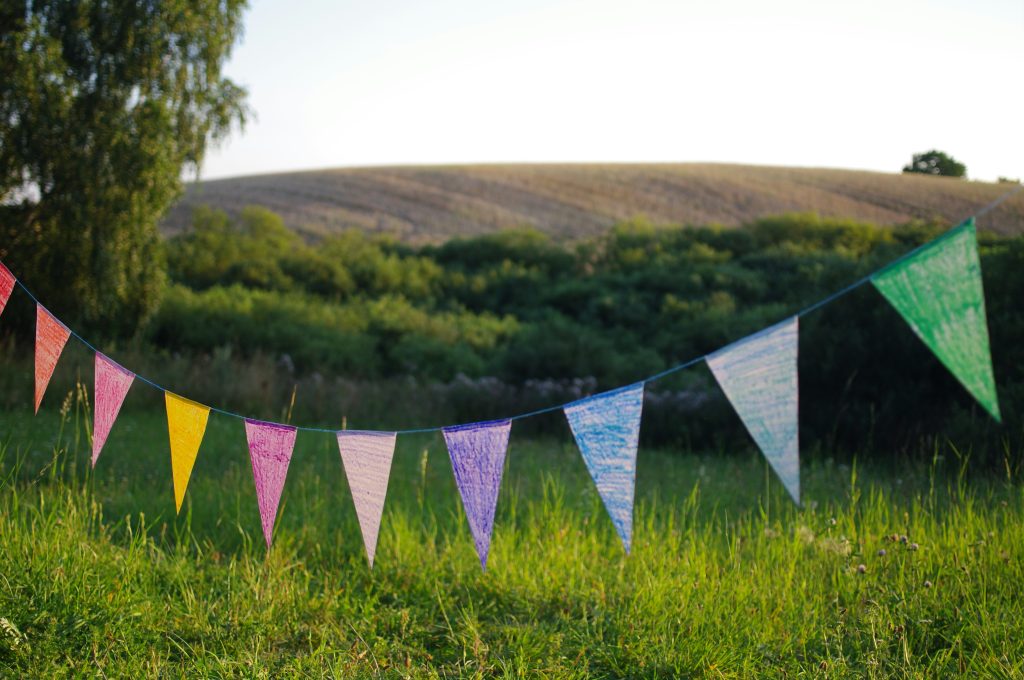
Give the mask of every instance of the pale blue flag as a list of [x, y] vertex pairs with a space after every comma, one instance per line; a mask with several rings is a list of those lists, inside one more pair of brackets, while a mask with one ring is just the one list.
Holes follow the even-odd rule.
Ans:
[[589, 397], [566, 406], [564, 410], [579, 449], [627, 553], [631, 548], [636, 462], [644, 389], [643, 382]]
[[719, 384], [751, 435], [794, 500], [799, 504], [800, 490], [798, 428], [798, 318], [794, 317], [734, 343], [708, 356], [707, 363]]

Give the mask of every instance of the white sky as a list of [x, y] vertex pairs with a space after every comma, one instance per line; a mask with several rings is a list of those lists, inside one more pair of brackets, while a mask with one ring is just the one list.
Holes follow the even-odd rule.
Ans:
[[1024, 177], [1024, 0], [857, 0], [851, 1], [657, 0], [375, 0], [252, 0], [244, 38], [227, 66], [227, 74], [248, 88], [257, 120], [207, 156], [203, 178], [338, 166], [550, 161], [703, 161], [856, 168], [898, 172], [914, 153], [938, 147], [966, 164], [970, 178]]

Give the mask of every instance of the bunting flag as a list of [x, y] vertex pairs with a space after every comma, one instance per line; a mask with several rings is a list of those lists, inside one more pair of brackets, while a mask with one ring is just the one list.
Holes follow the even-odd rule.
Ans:
[[800, 485], [798, 423], [798, 318], [794, 317], [734, 343], [708, 356], [706, 360], [718, 383], [755, 441], [795, 502], [800, 503]]
[[245, 419], [245, 426], [252, 465], [257, 498], [264, 534], [268, 549], [271, 545], [272, 535], [280, 500], [296, 438], [296, 427], [249, 419]]
[[339, 449], [359, 522], [370, 567], [373, 565], [379, 530], [396, 441], [396, 433], [374, 432], [340, 431], [337, 435]]
[[456, 483], [458, 487], [482, 568], [486, 569], [498, 493], [500, 488], [511, 425], [510, 419], [442, 428], [452, 464]]
[[44, 393], [64, 347], [70, 335], [70, 331], [54, 317], [41, 305], [37, 304], [36, 338], [35, 343], [35, 412], [38, 413]]
[[637, 451], [644, 392], [644, 383], [637, 384], [589, 397], [566, 406], [564, 410], [578, 447], [628, 555], [631, 546]]
[[95, 354], [94, 391], [94, 417], [92, 463], [94, 467], [134, 378], [134, 374], [98, 352]]
[[972, 217], [960, 228], [933, 242], [919, 252], [872, 277], [872, 283], [902, 316], [916, 334], [968, 391], [998, 422], [1001, 418], [991, 359], [980, 265], [976, 242], [975, 222]]
[[210, 408], [169, 392], [165, 392], [165, 403], [167, 415], [176, 511], [180, 511], [190, 477], [207, 424]]
[[16, 281], [12, 273], [0, 262], [0, 314], [2, 314], [11, 295]]

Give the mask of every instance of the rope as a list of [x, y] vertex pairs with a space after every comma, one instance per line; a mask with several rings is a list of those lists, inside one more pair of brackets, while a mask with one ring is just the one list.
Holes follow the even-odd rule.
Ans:
[[[937, 244], [957, 233], [966, 226], [970, 219], [984, 216], [1024, 188], [1024, 185], [1020, 185], [999, 197], [936, 238], [912, 250], [862, 278], [784, 318], [803, 317], [840, 298], [872, 280], [876, 276], [915, 256], [920, 252]], [[653, 382], [704, 361], [710, 354], [706, 354], [693, 358], [630, 384], [647, 383]], [[511, 421], [521, 420], [560, 410], [575, 402], [567, 402], [504, 418]], [[436, 432], [451, 426], [435, 426], [429, 427], [398, 430], [392, 431], [402, 435]], [[58, 319], [75, 339], [94, 352], [102, 354], [93, 344]], [[210, 411], [229, 417], [241, 419], [251, 419], [246, 416], [232, 411], [210, 406]], [[132, 372], [137, 379], [162, 392], [174, 392], [139, 374]], [[297, 430], [322, 433], [335, 433], [340, 430], [305, 426], [292, 426]], [[15, 282], [37, 305], [45, 307], [21, 280], [15, 277]]]

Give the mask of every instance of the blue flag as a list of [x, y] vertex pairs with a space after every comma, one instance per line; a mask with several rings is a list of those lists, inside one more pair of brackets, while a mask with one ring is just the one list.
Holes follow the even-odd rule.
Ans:
[[794, 317], [732, 344], [708, 356], [707, 363], [719, 384], [746, 427], [795, 502], [799, 503], [800, 491], [798, 428], [798, 318]]
[[637, 451], [644, 390], [643, 382], [606, 393], [595, 395], [568, 405], [564, 410], [579, 449], [628, 554], [631, 548], [632, 526]]

